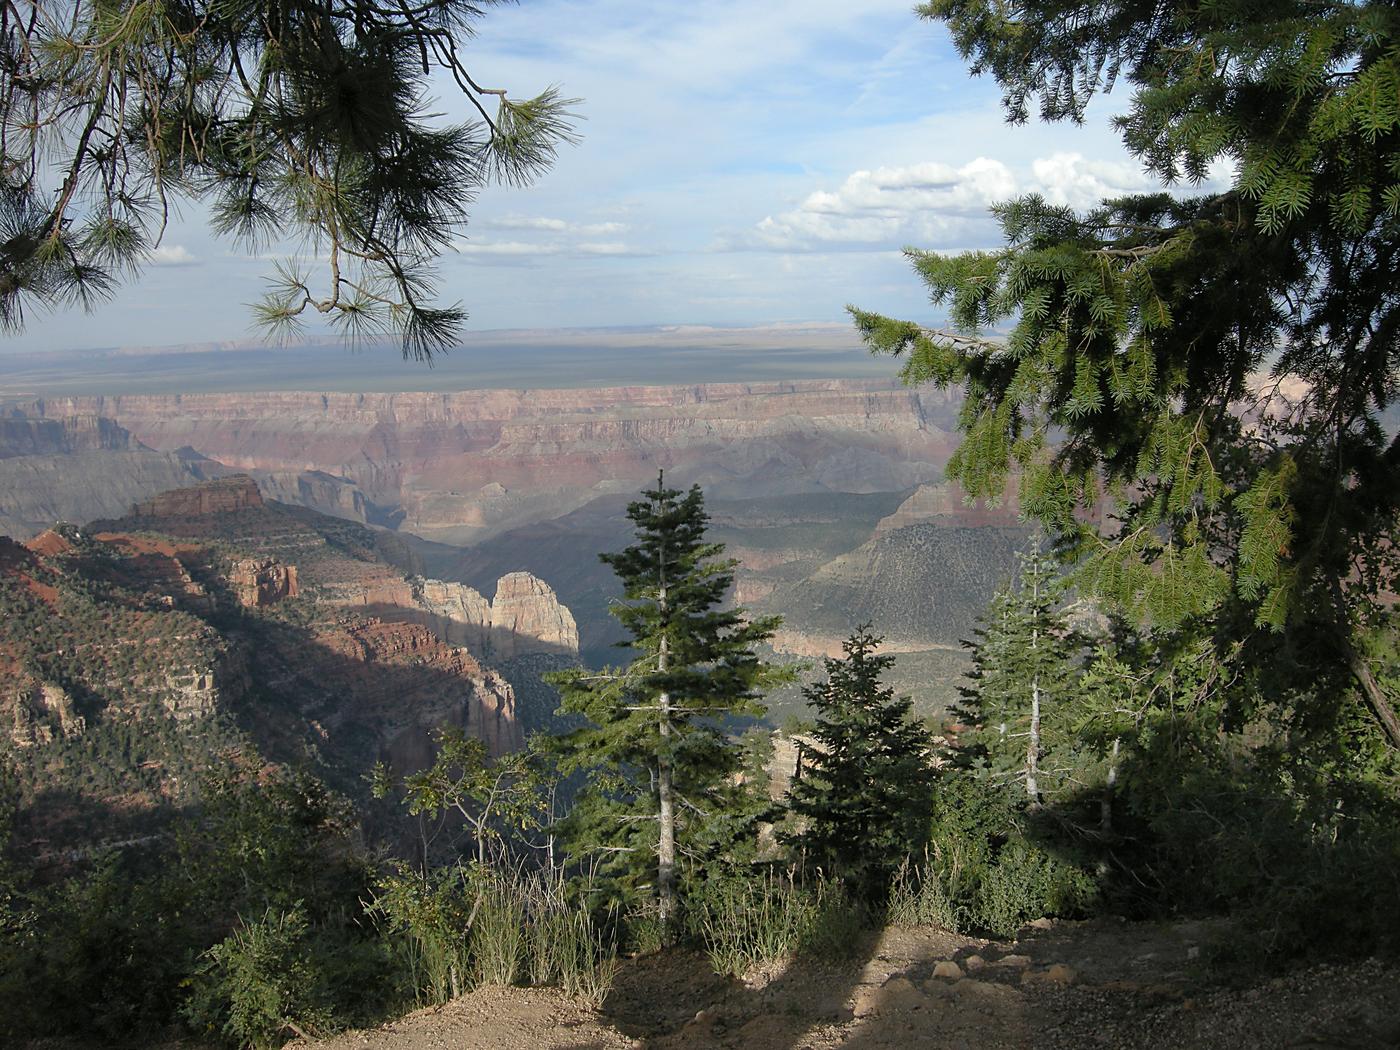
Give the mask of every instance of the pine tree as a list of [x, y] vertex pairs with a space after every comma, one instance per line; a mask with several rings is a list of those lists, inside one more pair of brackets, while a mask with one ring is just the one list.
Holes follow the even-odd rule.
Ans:
[[955, 713], [968, 724], [960, 740], [963, 762], [984, 764], [995, 777], [1023, 782], [1026, 804], [1033, 808], [1041, 803], [1054, 774], [1046, 775], [1042, 763], [1048, 742], [1060, 743], [1067, 732], [1068, 703], [1074, 690], [1074, 645], [1061, 607], [1065, 591], [1052, 560], [1042, 551], [1038, 534], [1029, 551], [1020, 555], [1016, 583], [996, 594], [979, 630], [968, 685], [960, 688], [962, 700]]
[[[36, 0], [23, 11], [6, 6], [0, 36], [0, 332], [22, 329], [27, 305], [92, 304], [147, 263], [171, 211], [187, 200], [209, 206], [212, 228], [256, 255], [270, 240], [302, 239], [305, 257], [325, 260], [318, 281], [301, 262], [281, 266], [256, 319], [275, 333], [296, 332], [306, 316], [318, 316], [345, 335], [387, 334], [399, 337], [405, 354], [426, 357], [453, 345], [465, 315], [457, 305], [436, 306], [433, 259], [457, 238], [481, 189], [488, 184], [523, 185], [550, 167], [560, 144], [575, 141], [573, 104], [554, 88], [520, 99], [473, 76], [463, 52], [491, 4], [462, 0], [387, 5], [368, 0], [191, 0], [147, 4], [134, 0]], [[475, 118], [448, 125], [432, 118], [431, 84], [461, 94]]]
[[[1392, 532], [1400, 504], [1400, 443], [1382, 418], [1395, 404], [1400, 346], [1400, 12], [1391, 0], [1221, 0], [1200, 4], [1150, 4], [1127, 0], [927, 0], [920, 13], [945, 24], [971, 69], [997, 79], [1009, 119], [1082, 120], [1093, 95], [1126, 85], [1132, 96], [1114, 124], [1129, 152], [1167, 187], [1212, 179], [1210, 192], [1137, 194], [1078, 211], [1031, 195], [995, 207], [1005, 243], [994, 251], [908, 254], [948, 326], [935, 328], [851, 310], [871, 349], [906, 356], [905, 377], [963, 390], [962, 442], [947, 471], [974, 497], [999, 497], [1010, 473], [1019, 475], [1020, 504], [1076, 549], [1082, 591], [1106, 599], [1139, 623], [1167, 630], [1213, 615], [1246, 645], [1239, 657], [1265, 674], [1286, 647], [1312, 678], [1351, 678], [1355, 691], [1324, 690], [1298, 718], [1310, 724], [1346, 720], [1337, 710], [1363, 699], [1380, 733], [1400, 749], [1400, 716], [1368, 653], [1392, 624], [1389, 584], [1400, 574]], [[1077, 511], [1113, 497], [1121, 526], [1109, 536]]]
[[843, 644], [843, 658], [825, 660], [826, 681], [806, 687], [803, 694], [816, 713], [815, 746], [803, 750], [801, 775], [789, 790], [789, 808], [803, 822], [802, 829], [789, 839], [809, 865], [849, 878], [855, 888], [869, 898], [881, 898], [898, 866], [926, 842], [932, 790], [929, 739], [922, 725], [911, 718], [911, 700], [882, 685], [881, 678], [894, 661], [893, 655], [876, 653], [881, 640], [866, 625], [858, 628]]
[[699, 860], [707, 826], [722, 820], [736, 792], [744, 791], [736, 777], [742, 762], [742, 746], [732, 735], [730, 719], [761, 714], [760, 690], [784, 677], [757, 657], [754, 647], [772, 636], [780, 622], [776, 616], [749, 621], [742, 609], [722, 607], [732, 586], [735, 561], [721, 559], [723, 546], [706, 540], [707, 517], [698, 485], [683, 494], [659, 481], [627, 509], [638, 541], [620, 553], [601, 555], [622, 580], [625, 600], [611, 610], [631, 635], [629, 646], [638, 654], [626, 667], [562, 672], [550, 678], [561, 690], [563, 711], [588, 720], [559, 741], [565, 770], [588, 769], [589, 779], [565, 828], [576, 854], [596, 856], [601, 873], [615, 875], [626, 887], [651, 888], [666, 935], [673, 935], [677, 911], [679, 865]]

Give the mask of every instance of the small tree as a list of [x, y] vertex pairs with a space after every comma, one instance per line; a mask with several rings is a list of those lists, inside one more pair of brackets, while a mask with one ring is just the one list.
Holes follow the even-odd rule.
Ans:
[[[487, 865], [493, 843], [502, 842], [504, 829], [524, 832], [538, 828], [545, 808], [544, 777], [533, 748], [491, 759], [482, 740], [467, 735], [461, 728], [451, 727], [438, 731], [438, 752], [432, 766], [403, 778], [404, 802], [412, 815], [427, 813], [437, 819], [454, 812], [464, 823], [474, 838], [477, 864]], [[386, 796], [394, 786], [387, 769], [381, 765], [375, 769], [372, 787], [377, 798]]]
[[881, 640], [864, 625], [843, 642], [843, 659], [825, 659], [826, 682], [806, 687], [803, 694], [818, 714], [813, 734], [818, 746], [805, 750], [803, 775], [791, 785], [788, 806], [806, 825], [789, 839], [811, 862], [847, 876], [866, 895], [883, 895], [895, 870], [926, 839], [931, 795], [931, 769], [927, 733], [910, 715], [911, 700], [880, 684], [894, 657], [876, 652]]
[[623, 582], [625, 599], [611, 610], [629, 632], [636, 658], [624, 668], [564, 671], [550, 677], [561, 690], [563, 712], [585, 716], [588, 722], [559, 741], [565, 769], [588, 769], [590, 778], [569, 821], [574, 846], [599, 858], [600, 867], [640, 889], [654, 876], [652, 888], [667, 937], [674, 928], [678, 856], [696, 842], [698, 832], [725, 812], [740, 784], [736, 783], [742, 753], [725, 720], [761, 713], [760, 690], [784, 677], [757, 657], [754, 647], [772, 636], [780, 621], [776, 616], [749, 621], [742, 609], [721, 607], [732, 586], [735, 561], [719, 559], [724, 547], [704, 539], [707, 522], [701, 490], [695, 485], [684, 497], [658, 477], [657, 485], [628, 507], [638, 541], [620, 553], [601, 555]]
[[1054, 573], [1053, 562], [1042, 552], [1038, 534], [1028, 553], [1021, 555], [1017, 583], [995, 596], [972, 651], [974, 666], [967, 686], [960, 689], [964, 701], [955, 712], [969, 723], [970, 734], [963, 735], [963, 755], [984, 758], [994, 773], [1023, 781], [1028, 806], [1039, 806], [1046, 786], [1041, 762], [1047, 743], [1047, 720], [1062, 714], [1073, 664], [1069, 629], [1060, 607], [1065, 589]]

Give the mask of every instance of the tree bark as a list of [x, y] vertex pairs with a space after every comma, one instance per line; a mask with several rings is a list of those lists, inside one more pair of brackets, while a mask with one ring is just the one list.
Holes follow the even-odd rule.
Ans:
[[[671, 698], [668, 691], [663, 690], [658, 697], [660, 744], [657, 767], [658, 813], [659, 820], [657, 893], [663, 941], [672, 944], [675, 913], [675, 821], [671, 757], [669, 753], [671, 730]], [[658, 598], [661, 634], [658, 656], [658, 671], [664, 674], [669, 668], [668, 623], [668, 599], [666, 569], [666, 549], [664, 541], [659, 552], [658, 578]], [[664, 474], [658, 474], [658, 489], [664, 488]]]
[[1116, 737], [1113, 742], [1110, 761], [1105, 784], [1105, 791], [1100, 804], [1100, 831], [1106, 835], [1112, 831], [1112, 808], [1118, 772], [1121, 743], [1121, 737]]
[[1346, 648], [1346, 652], [1349, 668], [1356, 679], [1381, 728], [1392, 747], [1400, 748], [1400, 720], [1365, 658], [1348, 640]]
[[1038, 758], [1040, 747], [1040, 727], [1041, 719], [1039, 682], [1037, 676], [1032, 678], [1032, 701], [1030, 727], [1026, 763], [1026, 787], [1029, 803], [1033, 807], [1039, 805], [1038, 772]]

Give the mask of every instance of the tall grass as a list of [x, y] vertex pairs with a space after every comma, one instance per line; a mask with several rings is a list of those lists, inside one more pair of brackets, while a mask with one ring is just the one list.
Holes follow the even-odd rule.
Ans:
[[850, 954], [866, 919], [865, 910], [851, 901], [841, 884], [818, 876], [801, 882], [793, 872], [769, 872], [761, 878], [716, 880], [697, 889], [689, 902], [689, 921], [692, 933], [704, 946], [715, 972], [738, 977], [757, 967], [797, 954], [838, 957]]
[[557, 984], [567, 993], [598, 1004], [606, 996], [617, 968], [615, 944], [591, 913], [588, 887], [571, 887], [553, 873], [460, 864], [426, 876], [401, 870], [385, 879], [370, 909], [401, 943], [418, 1001], [437, 1006], [479, 985], [511, 985], [523, 980], [536, 985]]
[[887, 909], [887, 919], [891, 925], [903, 927], [931, 926], [958, 932], [963, 926], [960, 911], [939, 872], [933, 865], [927, 863], [916, 865], [907, 857], [899, 869], [891, 886]]

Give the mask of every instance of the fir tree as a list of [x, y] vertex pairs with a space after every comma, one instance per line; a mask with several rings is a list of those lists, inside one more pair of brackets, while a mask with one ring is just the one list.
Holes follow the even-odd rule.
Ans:
[[[1400, 357], [1400, 12], [1391, 0], [1225, 0], [1204, 4], [1149, 4], [1126, 0], [927, 0], [920, 13], [945, 24], [975, 73], [990, 73], [1002, 89], [1008, 119], [1082, 120], [1094, 94], [1127, 85], [1132, 97], [1114, 123], [1128, 151], [1164, 185], [1213, 181], [1197, 194], [1140, 193], [1077, 211], [1031, 195], [994, 208], [1006, 242], [995, 251], [908, 254], [948, 326], [938, 329], [852, 310], [871, 349], [905, 355], [907, 379], [962, 389], [964, 438], [947, 471], [975, 497], [996, 498], [1013, 472], [1019, 476], [1021, 506], [1076, 547], [1082, 588], [1160, 631], [1219, 614], [1223, 652], [1242, 639], [1240, 657], [1258, 673], [1295, 659], [1311, 679], [1350, 677], [1355, 690], [1322, 690], [1295, 719], [1313, 725], [1346, 720], [1337, 710], [1363, 699], [1379, 732], [1400, 748], [1400, 716], [1371, 654], [1392, 623], [1389, 584], [1399, 575], [1392, 532], [1400, 504], [1400, 442], [1382, 419], [1395, 405]], [[1110, 536], [1078, 511], [1113, 497], [1121, 526]]]
[[1056, 577], [1053, 561], [1042, 551], [1038, 535], [1027, 553], [1020, 555], [1016, 583], [995, 595], [973, 647], [973, 669], [969, 674], [969, 684], [959, 689], [963, 700], [954, 712], [968, 724], [959, 748], [965, 764], [983, 764], [996, 777], [1023, 782], [1027, 806], [1038, 807], [1047, 789], [1047, 778], [1042, 763], [1048, 739], [1062, 737], [1074, 680], [1073, 644], [1061, 607], [1065, 585]]
[[676, 920], [678, 868], [682, 861], [702, 861], [707, 829], [720, 822], [743, 787], [737, 781], [743, 749], [730, 733], [729, 719], [761, 714], [760, 690], [784, 677], [759, 659], [754, 648], [776, 632], [778, 617], [747, 620], [743, 609], [722, 607], [733, 582], [734, 561], [720, 559], [724, 547], [706, 540], [707, 517], [698, 485], [683, 496], [658, 477], [657, 486], [627, 508], [638, 542], [619, 553], [601, 555], [623, 581], [624, 599], [611, 610], [631, 635], [629, 646], [638, 654], [625, 668], [562, 671], [551, 679], [561, 689], [562, 711], [588, 720], [560, 741], [564, 769], [588, 769], [591, 778], [566, 826], [576, 852], [597, 856], [601, 873], [611, 873], [633, 889], [650, 886], [668, 937]]
[[911, 701], [881, 684], [881, 677], [894, 661], [893, 655], [876, 653], [881, 640], [865, 624], [844, 641], [842, 659], [825, 659], [826, 681], [804, 688], [804, 695], [816, 714], [814, 747], [804, 749], [801, 774], [789, 791], [789, 807], [805, 824], [789, 841], [800, 850], [807, 863], [844, 876], [865, 896], [880, 898], [900, 864], [921, 847], [927, 836], [932, 774], [927, 733], [910, 715]]

